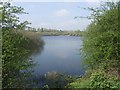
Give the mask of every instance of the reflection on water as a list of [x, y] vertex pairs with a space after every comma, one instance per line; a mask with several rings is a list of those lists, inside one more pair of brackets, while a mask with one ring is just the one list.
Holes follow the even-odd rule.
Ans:
[[69, 36], [43, 36], [42, 39], [43, 39], [45, 43], [44, 47], [44, 51], [43, 48], [41, 49], [43, 50], [41, 54], [41, 52], [39, 52], [35, 54], [33, 54], [32, 58], [37, 65], [33, 68], [34, 72], [33, 75], [38, 76], [45, 74], [45, 73], [54, 71], [56, 72], [72, 75], [83, 75], [84, 73], [84, 71], [81, 64], [81, 60], [79, 52], [80, 48], [82, 44], [82, 42], [81, 37]]
[[44, 48], [45, 43], [43, 39], [42, 40], [40, 36], [39, 45], [38, 46], [40, 47], [35, 47], [37, 48], [33, 51], [35, 52], [32, 52], [32, 54], [33, 56], [38, 54], [39, 55], [40, 55]]

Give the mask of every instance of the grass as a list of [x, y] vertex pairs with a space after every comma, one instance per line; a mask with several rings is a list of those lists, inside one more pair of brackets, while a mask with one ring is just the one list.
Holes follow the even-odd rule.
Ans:
[[81, 79], [77, 79], [76, 81], [69, 84], [68, 85], [67, 87], [70, 88], [86, 88], [86, 86], [89, 86], [90, 80], [86, 78], [79, 78]]

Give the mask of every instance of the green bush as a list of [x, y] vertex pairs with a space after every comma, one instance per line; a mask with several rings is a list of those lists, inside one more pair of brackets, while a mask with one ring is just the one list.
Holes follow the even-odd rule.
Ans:
[[23, 70], [28, 68], [31, 63], [29, 62], [28, 53], [30, 53], [30, 50], [25, 47], [28, 46], [28, 41], [24, 36], [17, 34], [14, 33], [14, 32], [7, 30], [5, 31], [3, 31], [3, 35], [2, 44], [3, 42], [2, 49], [2, 58], [3, 66], [2, 64], [3, 71], [2, 69], [3, 75], [3, 87], [12, 87], [18, 85], [19, 85], [20, 81], [22, 81], [22, 79], [21, 79], [22, 77], [20, 77], [22, 73], [20, 73], [20, 70]]
[[[30, 55], [37, 50], [42, 49], [44, 44], [42, 40], [39, 37], [37, 38], [26, 36], [20, 33], [16, 32], [13, 30], [5, 30], [4, 32], [3, 30], [2, 46], [2, 50], [3, 54], [2, 52], [3, 71], [2, 69], [3, 73], [3, 86], [4, 88], [11, 87], [19, 87], [21, 84], [21, 86], [25, 86], [31, 82], [26, 79], [31, 75], [30, 73], [31, 71], [29, 70], [27, 71], [28, 68], [32, 68], [34, 65], [33, 61], [30, 59]], [[26, 72], [21, 72], [23, 70]]]
[[90, 88], [95, 90], [103, 88], [106, 90], [107, 88], [109, 89], [114, 88], [118, 88], [118, 90], [119, 90], [120, 87], [119, 74], [117, 70], [119, 70], [119, 64], [120, 56], [118, 52], [120, 51], [119, 47], [118, 47], [120, 44], [120, 40], [117, 38], [120, 38], [120, 31], [118, 25], [118, 13], [119, 15], [118, 9], [120, 9], [120, 7], [117, 6], [120, 5], [120, 2], [115, 2], [117, 3], [111, 2], [106, 2], [99, 7], [101, 8], [87, 8], [92, 11], [92, 15], [89, 17], [88, 18], [92, 19], [92, 22], [87, 28], [83, 34], [83, 46], [81, 50], [81, 53], [83, 57], [83, 61], [90, 71], [90, 72], [87, 73], [86, 77], [81, 78], [72, 83], [68, 84], [68, 87], [73, 88]]
[[91, 74], [90, 79], [90, 85], [89, 83], [90, 87], [91, 88], [119, 88], [120, 82], [119, 82], [117, 77], [108, 76], [104, 71], [100, 70], [97, 71]]
[[95, 70], [91, 73], [87, 73], [87, 75], [83, 77], [78, 79], [75, 81], [71, 83], [67, 84], [66, 88], [73, 88], [73, 90], [76, 88], [87, 88], [92, 89], [95, 90], [93, 89], [98, 90], [104, 88], [106, 89], [104, 90], [108, 89], [115, 88], [115, 89], [120, 88], [120, 82], [118, 78], [119, 77], [112, 76], [107, 74], [102, 70]]
[[[10, 3], [6, 2], [2, 3], [1, 2], [0, 5], [2, 4], [2, 17], [0, 17], [0, 19], [2, 23], [2, 87], [4, 88], [8, 88], [25, 87], [29, 84], [31, 84], [31, 81], [26, 79], [31, 75], [31, 71], [27, 69], [34, 67], [33, 66], [33, 61], [29, 58], [33, 51], [37, 49], [41, 46], [42, 48], [43, 44], [42, 41], [38, 38], [40, 37], [34, 38], [35, 37], [26, 36], [22, 34], [18, 33], [19, 32], [15, 30], [22, 29], [24, 29], [28, 23], [27, 21], [22, 23], [19, 20], [18, 14], [22, 14], [25, 13], [23, 8], [21, 7], [13, 6], [12, 7]], [[0, 9], [1, 11], [1, 7]]]
[[107, 2], [100, 7], [102, 8], [98, 8], [96, 9], [91, 8], [89, 9], [93, 12], [90, 18], [92, 18], [93, 21], [92, 22], [85, 31], [83, 37], [83, 45], [82, 49], [83, 59], [85, 63], [88, 67], [93, 69], [98, 68], [100, 67], [98, 66], [102, 66], [106, 69], [113, 68], [119, 68], [119, 64], [120, 56], [118, 52], [120, 51], [118, 47], [120, 42], [120, 40], [117, 38], [120, 38], [120, 32], [118, 26], [118, 3], [108, 2]]

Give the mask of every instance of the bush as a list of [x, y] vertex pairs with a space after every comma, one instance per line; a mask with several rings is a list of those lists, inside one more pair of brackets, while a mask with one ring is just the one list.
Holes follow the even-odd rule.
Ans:
[[[3, 88], [17, 87], [21, 86], [25, 86], [30, 83], [30, 81], [28, 82], [27, 78], [31, 75], [30, 73], [31, 71], [26, 69], [31, 68], [32, 68], [34, 64], [33, 61], [32, 62], [30, 58], [29, 58], [32, 53], [37, 49], [43, 47], [42, 41], [38, 41], [33, 43], [36, 39], [31, 39], [27, 37], [24, 35], [18, 33], [13, 30], [7, 30], [3, 31], [3, 36], [2, 43], [3, 41], [2, 50], [2, 57], [3, 67], [2, 65], [3, 69], [2, 71], [3, 77], [2, 76], [3, 80]], [[23, 70], [25, 70], [25, 72], [20, 72]], [[34, 46], [31, 45], [35, 44], [34, 45]]]
[[[0, 18], [2, 25], [1, 24], [2, 28], [2, 81], [3, 79], [2, 86], [4, 88], [14, 88], [24, 86], [26, 86], [26, 82], [28, 83], [31, 81], [27, 82], [27, 77], [31, 76], [30, 75], [30, 70], [27, 69], [30, 68], [33, 66], [33, 62], [32, 61], [29, 57], [33, 51], [34, 51], [40, 47], [40, 46], [43, 47], [43, 43], [42, 42], [39, 38], [35, 38], [28, 36], [28, 37], [15, 31], [16, 30], [20, 29], [24, 30], [27, 26], [27, 24], [30, 24], [26, 21], [24, 22], [20, 22], [18, 15], [20, 14], [24, 14], [27, 12], [24, 12], [24, 8], [15, 6], [11, 6], [11, 3], [7, 2], [1, 2], [0, 4], [2, 7], [0, 9]], [[22, 71], [25, 70], [25, 72]], [[2, 15], [1, 13], [2, 11]]]
[[[105, 90], [111, 88], [120, 88], [119, 74], [117, 70], [119, 70], [119, 64], [120, 56], [118, 52], [120, 51], [119, 47], [118, 47], [120, 44], [120, 40], [117, 38], [120, 38], [120, 33], [118, 25], [118, 13], [119, 15], [118, 9], [120, 9], [120, 7], [117, 6], [120, 5], [120, 2], [115, 2], [117, 3], [111, 2], [106, 2], [99, 8], [93, 9], [95, 8], [89, 8], [92, 12], [91, 16], [89, 18], [93, 19], [92, 20], [92, 23], [90, 24], [86, 30], [83, 35], [83, 46], [81, 50], [81, 53], [83, 57], [83, 61], [85, 62], [86, 67], [91, 70], [88, 74], [87, 72], [87, 77], [83, 78], [81, 78], [78, 80], [74, 82], [69, 84], [70, 87], [75, 88], [91, 88], [96, 90], [98, 88], [98, 90], [99, 90], [99, 88], [105, 88]], [[111, 70], [113, 71], [110, 71]], [[119, 77], [116, 77], [117, 76]]]
[[76, 88], [89, 88], [95, 90], [93, 89], [97, 90], [98, 88], [98, 90], [102, 88], [108, 89], [107, 88], [109, 89], [114, 88], [120, 88], [120, 82], [118, 78], [118, 77], [113, 76], [109, 75], [108, 75], [102, 70], [95, 70], [91, 73], [93, 74], [89, 73], [87, 73], [87, 75], [81, 78], [80, 78], [73, 82], [68, 84], [66, 87], [67, 88], [73, 88], [73, 90]]
[[92, 88], [120, 88], [119, 86], [120, 84], [120, 82], [119, 82], [117, 77], [111, 77], [107, 75], [104, 71], [100, 70], [97, 71], [93, 73], [92, 74], [90, 78], [90, 85], [89, 83], [91, 89]]
[[108, 2], [106, 2], [106, 3], [102, 5], [100, 9], [99, 8], [95, 9], [89, 9], [93, 12], [91, 16], [91, 17], [93, 20], [93, 21], [88, 27], [85, 31], [83, 37], [83, 45], [82, 52], [84, 57], [83, 57], [85, 64], [87, 64], [89, 68], [90, 68], [94, 69], [100, 67], [98, 66], [102, 66], [106, 69], [113, 68], [119, 68], [119, 62], [120, 56], [118, 52], [119, 52], [119, 48], [118, 47], [120, 40], [117, 38], [120, 38], [120, 32], [118, 26], [118, 3]]

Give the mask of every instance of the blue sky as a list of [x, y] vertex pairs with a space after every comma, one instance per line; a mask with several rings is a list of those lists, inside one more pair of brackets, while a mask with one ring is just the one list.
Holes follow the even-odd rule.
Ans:
[[[87, 7], [99, 7], [100, 4], [101, 3], [94, 0], [87, 0], [83, 2], [73, 2], [75, 0], [70, 0], [71, 2], [47, 2], [47, 0], [44, 0], [44, 2], [34, 2], [36, 1], [32, 2], [33, 1], [26, 2], [20, 1], [22, 2], [16, 2], [18, 1], [11, 3], [14, 5], [20, 6], [24, 8], [26, 12], [30, 13], [27, 15], [20, 15], [20, 17], [21, 21], [25, 21], [26, 20], [32, 23], [31, 26], [36, 28], [40, 27], [41, 29], [41, 27], [45, 28], [66, 30], [83, 30], [90, 24], [90, 20], [86, 19], [87, 18], [81, 19], [74, 19], [75, 16], [86, 16], [90, 15], [91, 12], [80, 8]], [[94, 1], [92, 2], [89, 1]]]

